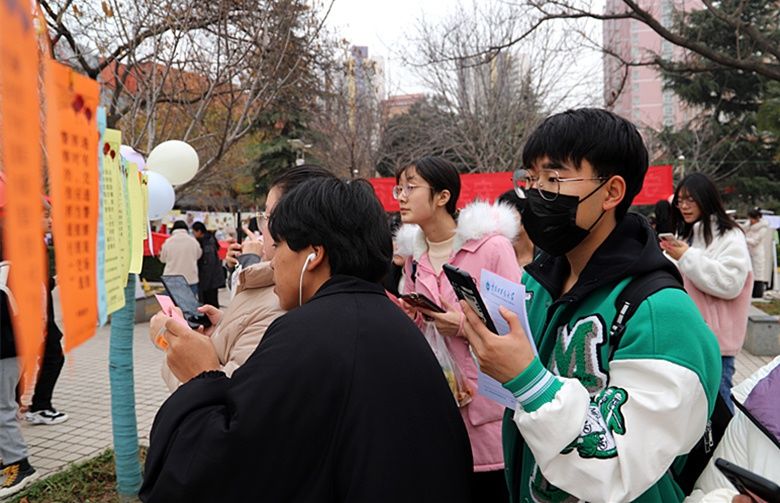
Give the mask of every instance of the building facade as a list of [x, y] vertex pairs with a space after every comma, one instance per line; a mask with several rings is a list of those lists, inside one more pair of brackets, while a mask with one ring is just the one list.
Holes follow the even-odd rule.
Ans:
[[[603, 63], [604, 75], [604, 105], [643, 128], [649, 128], [657, 131], [665, 127], [679, 127], [687, 123], [693, 116], [693, 111], [688, 107], [670, 90], [665, 90], [661, 74], [652, 66], [629, 66], [626, 62], [650, 62], [657, 54], [666, 59], [678, 59], [684, 57], [684, 51], [665, 40], [644, 23], [631, 19], [604, 20], [603, 27], [603, 43], [609, 54], [605, 54]], [[639, 6], [650, 13], [665, 26], [672, 26], [675, 11], [683, 11], [700, 8], [701, 4], [696, 0], [638, 0]], [[623, 13], [627, 8], [621, 0], [606, 0], [605, 14]]]

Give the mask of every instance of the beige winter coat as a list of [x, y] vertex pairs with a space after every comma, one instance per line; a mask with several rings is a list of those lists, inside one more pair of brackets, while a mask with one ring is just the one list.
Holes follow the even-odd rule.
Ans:
[[772, 247], [774, 244], [772, 238], [773, 231], [765, 220], [761, 219], [755, 224], [749, 225], [746, 230], [746, 239], [751, 257], [755, 281], [771, 282], [774, 261], [773, 263]]
[[[237, 291], [215, 332], [211, 335], [211, 339], [223, 370], [228, 377], [249, 358], [260, 342], [268, 326], [278, 317], [284, 313], [273, 290], [273, 273], [269, 262], [262, 262], [241, 270]], [[171, 372], [164, 362], [161, 375], [172, 392], [181, 384]]]
[[163, 243], [159, 259], [165, 264], [163, 275], [183, 275], [190, 285], [198, 283], [199, 279], [197, 262], [202, 254], [201, 246], [195, 238], [189, 235], [187, 231], [183, 229], [177, 229], [172, 232], [170, 237]]

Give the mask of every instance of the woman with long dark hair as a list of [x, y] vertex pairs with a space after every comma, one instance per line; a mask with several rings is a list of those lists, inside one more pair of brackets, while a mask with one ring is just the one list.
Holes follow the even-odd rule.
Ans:
[[734, 370], [734, 357], [741, 349], [746, 333], [748, 311], [752, 289], [752, 271], [749, 253], [744, 233], [738, 225], [726, 212], [716, 187], [705, 174], [693, 173], [685, 177], [676, 189], [673, 201], [673, 220], [679, 240], [661, 240], [661, 247], [675, 260], [683, 276], [686, 290], [697, 305], [705, 320], [717, 337], [722, 354], [722, 375], [720, 393], [732, 410], [730, 392]]

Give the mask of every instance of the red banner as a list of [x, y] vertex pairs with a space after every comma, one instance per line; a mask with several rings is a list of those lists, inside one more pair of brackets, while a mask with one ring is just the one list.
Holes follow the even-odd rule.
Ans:
[[[498, 172], [496, 173], [487, 173], [465, 174], [461, 175], [461, 192], [458, 202], [458, 208], [462, 208], [477, 199], [493, 201], [506, 191], [512, 189], [512, 172]], [[673, 178], [671, 165], [650, 166], [646, 176], [642, 190], [634, 199], [633, 205], [654, 205], [659, 199], [667, 199], [673, 192]], [[373, 186], [377, 196], [386, 211], [391, 212], [399, 212], [399, 205], [392, 195], [392, 188], [396, 184], [394, 178], [373, 178], [368, 180]]]
[[[159, 256], [163, 244], [170, 236], [170, 234], [152, 232], [152, 241], [154, 256]], [[225, 259], [229, 242], [227, 241], [218, 241], [219, 246], [218, 255], [221, 260]], [[145, 239], [143, 244], [144, 256], [151, 256], [149, 248], [148, 239]]]
[[[461, 190], [457, 207], [462, 208], [477, 199], [486, 200], [492, 202], [505, 192], [512, 189], [512, 172], [498, 172], [496, 173], [488, 173], [466, 174], [461, 175]], [[395, 178], [373, 178], [368, 181], [373, 185], [378, 198], [387, 212], [399, 212], [399, 205], [392, 195], [392, 189], [395, 184]]]
[[653, 205], [660, 200], [666, 200], [674, 193], [673, 178], [673, 172], [672, 165], [662, 165], [658, 166], [650, 166], [646, 175], [642, 189], [638, 195], [634, 198], [633, 205], [641, 206], [642, 205]]

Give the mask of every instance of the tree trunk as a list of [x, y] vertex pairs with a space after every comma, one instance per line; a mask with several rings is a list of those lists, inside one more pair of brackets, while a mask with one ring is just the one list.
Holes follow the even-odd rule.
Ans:
[[115, 463], [117, 483], [117, 490], [120, 496], [136, 496], [141, 484], [141, 473], [135, 403], [133, 366], [133, 332], [135, 317], [135, 275], [130, 275], [125, 290], [125, 306], [113, 314], [111, 320], [109, 367], [111, 394], [112, 426], [115, 455]]

